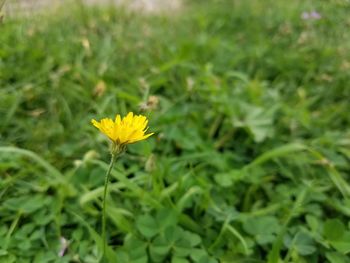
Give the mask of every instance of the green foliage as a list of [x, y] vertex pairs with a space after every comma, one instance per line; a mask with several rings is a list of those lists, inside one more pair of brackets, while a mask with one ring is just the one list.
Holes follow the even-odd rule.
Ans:
[[[104, 174], [109, 160], [107, 140], [90, 124], [90, 120], [134, 111], [149, 116], [150, 131], [156, 134], [146, 141], [131, 145], [115, 166], [109, 188], [107, 219], [108, 248], [107, 257], [109, 262], [136, 263], [161, 262], [169, 263], [298, 262], [349, 263], [350, 247], [349, 217], [350, 213], [350, 122], [349, 107], [350, 95], [349, 4], [346, 0], [322, 1], [223, 0], [207, 1], [184, 1], [184, 7], [175, 14], [147, 15], [116, 8], [69, 6], [48, 15], [25, 18], [6, 18], [0, 25], [0, 263], [98, 262], [101, 251], [100, 225]], [[314, 11], [320, 12], [321, 19], [302, 19], [302, 13]]]

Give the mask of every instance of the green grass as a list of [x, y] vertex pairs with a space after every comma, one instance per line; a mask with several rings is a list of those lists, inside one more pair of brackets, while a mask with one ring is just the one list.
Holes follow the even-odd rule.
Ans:
[[[317, 262], [348, 263], [350, 251], [350, 147], [350, 86], [350, 4], [344, 0], [322, 1], [275, 1], [269, 0], [199, 1], [186, 2], [183, 10], [172, 15], [141, 15], [124, 10], [68, 7], [46, 16], [35, 16], [29, 19], [7, 18], [0, 27], [0, 263], [43, 262], [97, 262], [101, 250], [100, 225], [104, 174], [109, 163], [108, 142], [89, 122], [93, 118], [112, 117], [132, 111], [147, 115], [150, 120], [150, 131], [157, 133], [146, 141], [130, 146], [113, 170], [108, 203], [107, 232], [109, 236], [108, 261], [125, 263], [166, 262], [176, 263], [291, 262]], [[316, 10], [323, 16], [320, 20], [302, 20], [301, 13]], [[58, 258], [61, 236], [69, 242], [65, 255]], [[157, 96], [159, 104], [144, 108], [151, 96]]]

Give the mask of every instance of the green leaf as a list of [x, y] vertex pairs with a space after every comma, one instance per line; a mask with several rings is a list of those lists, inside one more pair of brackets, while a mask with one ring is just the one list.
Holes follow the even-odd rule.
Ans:
[[249, 218], [243, 222], [243, 229], [248, 233], [254, 236], [257, 242], [262, 245], [266, 244], [271, 243], [275, 240], [276, 234], [279, 231], [280, 227], [278, 220], [274, 217], [270, 216], [264, 216], [266, 217]]
[[30, 198], [26, 196], [16, 197], [18, 198], [12, 198], [4, 202], [3, 206], [11, 210], [18, 211], [18, 210], [24, 213], [32, 213], [48, 204], [50, 200], [42, 195], [35, 195]]
[[189, 263], [189, 261], [188, 260], [184, 258], [178, 257], [174, 256], [176, 257], [172, 257], [171, 263]]
[[346, 254], [350, 253], [350, 231], [349, 233], [348, 231], [344, 233], [340, 239], [334, 240], [330, 242], [333, 247], [338, 251], [344, 254]]
[[146, 263], [148, 262], [148, 258], [146, 254], [145, 256], [144, 256], [141, 258], [131, 258], [130, 263]]
[[[79, 222], [88, 229], [89, 232], [92, 237], [96, 243], [101, 252], [102, 251], [103, 245], [103, 241], [100, 236], [89, 224], [86, 220], [79, 215], [72, 211], [68, 211], [73, 215], [74, 215]], [[108, 246], [106, 248], [106, 255], [107, 259], [111, 262], [118, 262], [117, 259], [117, 257], [113, 250]]]
[[307, 233], [299, 232], [296, 237], [295, 243], [296, 249], [299, 254], [303, 256], [305, 256], [313, 254], [316, 250], [313, 239], [308, 235], [306, 234]]
[[215, 259], [211, 257], [205, 257], [201, 259], [198, 263], [218, 263], [218, 260]]
[[264, 216], [266, 217], [261, 217], [249, 218], [243, 222], [243, 229], [248, 233], [252, 235], [265, 235], [277, 233], [279, 231], [280, 227], [278, 220], [274, 217], [270, 216]]
[[148, 261], [147, 248], [148, 245], [147, 242], [143, 241], [132, 235], [125, 240], [125, 247], [129, 256], [131, 262], [136, 262], [140, 263]]
[[349, 263], [350, 261], [348, 257], [336, 252], [327, 252], [326, 254], [326, 258], [328, 259], [330, 263]]
[[48, 171], [48, 175], [50, 176], [53, 183], [55, 183], [59, 182], [65, 184], [67, 187], [71, 192], [70, 194], [72, 194], [76, 191], [70, 185], [67, 181], [65, 177], [53, 166], [45, 160], [35, 153], [31, 151], [14, 147], [0, 147], [0, 153], [6, 153], [12, 155], [12, 154], [16, 154], [28, 157], [29, 158], [36, 162]]
[[193, 249], [192, 250], [192, 251], [190, 255], [191, 259], [192, 259], [196, 262], [198, 262], [203, 258], [207, 257], [208, 255], [206, 251], [202, 249], [195, 248]]
[[258, 244], [263, 245], [271, 243], [275, 240], [276, 236], [277, 235], [269, 234], [262, 234], [264, 235], [259, 234], [255, 236], [255, 238]]
[[223, 187], [228, 187], [232, 186], [233, 182], [233, 181], [229, 173], [219, 173], [221, 174], [216, 174], [214, 178], [216, 183], [220, 186]]
[[307, 215], [306, 217], [306, 221], [308, 225], [313, 232], [318, 232], [319, 226], [319, 221], [315, 216], [311, 215]]
[[194, 247], [200, 244], [201, 242], [201, 237], [199, 235], [192, 233], [188, 231], [185, 231], [182, 237], [182, 238], [190, 242], [191, 247]]
[[191, 244], [188, 240], [184, 239], [179, 239], [181, 240], [177, 241], [173, 248], [174, 250], [174, 254], [177, 256], [181, 257], [185, 257], [191, 254], [192, 249]]
[[253, 137], [255, 142], [260, 142], [264, 141], [267, 137], [272, 136], [273, 132], [273, 117], [275, 110], [276, 112], [276, 107], [273, 107], [268, 110], [265, 110], [262, 108], [251, 105], [246, 105], [243, 107], [247, 114], [242, 119], [234, 121], [234, 127], [244, 127], [251, 133]]
[[299, 255], [305, 256], [313, 254], [316, 250], [315, 244], [312, 238], [307, 233], [300, 231], [295, 235], [296, 236], [292, 239], [288, 240], [285, 243], [288, 248], [293, 249], [293, 248], [297, 251]]
[[245, 167], [247, 168], [260, 165], [270, 160], [275, 158], [279, 158], [290, 155], [290, 154], [294, 154], [298, 152], [306, 150], [307, 148], [305, 145], [297, 143], [293, 143], [289, 144], [286, 144], [276, 148], [274, 148], [266, 152], [265, 152], [259, 156], [252, 162]]
[[136, 221], [136, 226], [137, 228], [143, 236], [147, 238], [151, 238], [156, 235], [159, 231], [159, 229], [158, 225], [156, 221], [151, 215], [147, 214], [148, 215], [143, 215], [138, 217]]
[[171, 244], [162, 236], [158, 236], [151, 244], [149, 249], [152, 260], [156, 262], [162, 262], [162, 261], [166, 256], [169, 252], [171, 248]]
[[164, 237], [160, 236], [158, 236], [152, 243], [152, 250], [159, 255], [165, 255], [169, 252], [171, 245]]
[[164, 236], [168, 242], [169, 244], [173, 244], [180, 239], [183, 235], [184, 231], [181, 227], [175, 226], [170, 226], [166, 228], [164, 232]]
[[176, 210], [170, 208], [164, 207], [157, 212], [156, 216], [156, 220], [159, 228], [164, 229], [170, 226], [174, 226], [177, 224], [178, 220], [178, 214]]
[[46, 225], [50, 222], [54, 220], [54, 214], [49, 214], [47, 213], [51, 210], [47, 209], [42, 209], [33, 214], [33, 221], [34, 221], [36, 225], [42, 226]]
[[35, 255], [34, 263], [42, 263], [53, 262], [57, 262], [57, 255], [51, 251], [49, 251], [45, 252], [43, 251]]
[[323, 228], [323, 233], [326, 239], [330, 241], [332, 241], [341, 240], [343, 235], [344, 235], [345, 229], [345, 227], [343, 223], [338, 219], [330, 219], [326, 221]]

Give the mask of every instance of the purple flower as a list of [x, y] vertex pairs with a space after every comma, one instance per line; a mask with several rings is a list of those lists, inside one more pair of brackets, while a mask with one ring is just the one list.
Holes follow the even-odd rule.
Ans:
[[310, 16], [308, 12], [303, 12], [301, 16], [301, 17], [303, 20], [307, 20], [311, 17]]
[[322, 18], [322, 17], [318, 12], [314, 10], [315, 11], [310, 12], [310, 17], [316, 20], [318, 20]]
[[63, 257], [67, 249], [69, 244], [68, 240], [63, 237], [61, 237], [60, 240], [60, 246], [61, 244], [60, 251], [59, 250], [58, 255], [59, 257]]
[[322, 18], [321, 14], [314, 10], [310, 12], [304, 12], [301, 14], [301, 18], [304, 20], [318, 20]]

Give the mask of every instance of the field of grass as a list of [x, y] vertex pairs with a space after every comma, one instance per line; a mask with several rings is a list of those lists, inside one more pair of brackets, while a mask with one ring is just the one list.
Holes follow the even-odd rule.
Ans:
[[101, 252], [101, 211], [104, 176], [109, 162], [108, 140], [90, 124], [91, 120], [132, 112], [144, 114], [150, 119], [149, 130], [156, 133], [148, 140], [130, 145], [113, 170], [107, 208], [108, 262], [129, 263], [165, 262], [174, 263], [306, 262], [350, 263], [350, 241], [350, 2], [345, 0], [320, 1], [226, 0], [186, 1], [182, 10], [170, 15], [144, 15], [113, 8], [83, 8], [78, 6], [66, 7], [53, 14], [28, 18], [6, 18], [0, 26], [0, 263], [97, 262]]

